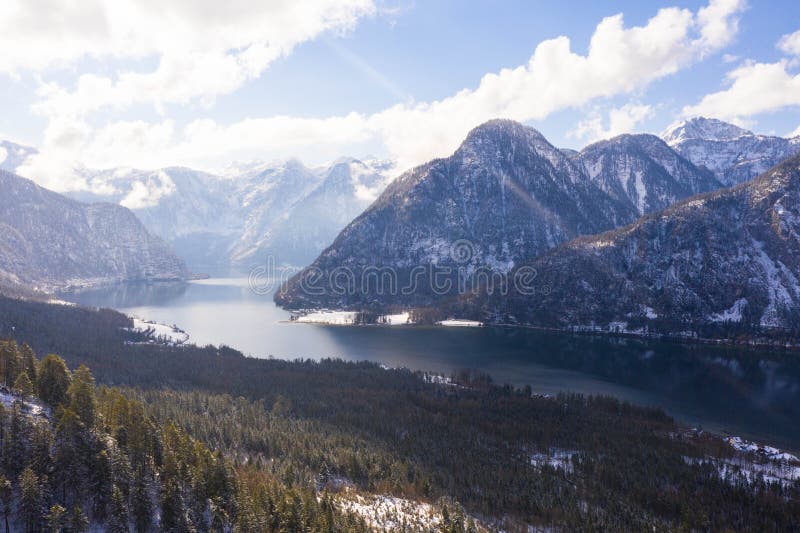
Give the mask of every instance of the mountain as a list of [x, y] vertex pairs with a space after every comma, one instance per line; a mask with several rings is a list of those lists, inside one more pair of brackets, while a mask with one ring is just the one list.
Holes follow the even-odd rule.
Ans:
[[737, 126], [715, 119], [696, 117], [670, 126], [661, 136], [664, 141], [695, 165], [704, 167], [713, 172], [719, 181], [728, 186], [745, 182], [762, 173], [789, 157], [800, 152], [800, 136], [789, 139], [774, 136], [758, 135]]
[[641, 215], [663, 209], [680, 200], [696, 194], [722, 188], [721, 184], [710, 171], [697, 167], [677, 153], [658, 137], [647, 134], [628, 134], [595, 143], [572, 155], [573, 160], [580, 163], [587, 174], [601, 189], [619, 201], [627, 203]]
[[[540, 255], [551, 248], [579, 235], [597, 233], [635, 220], [637, 213], [631, 206], [605, 193], [565, 154], [554, 147], [536, 130], [508, 120], [493, 120], [475, 128], [451, 157], [434, 160], [398, 177], [365, 212], [348, 225], [311, 266], [293, 279], [285, 291], [276, 296], [278, 303], [288, 307], [348, 307], [387, 303], [426, 303], [457, 292], [457, 285], [481, 273], [506, 273], [520, 261]], [[397, 287], [379, 287], [385, 269], [391, 269]], [[450, 286], [442, 288], [432, 275], [447, 269]], [[320, 286], [307, 292], [305, 283], [319, 272], [323, 273]], [[401, 295], [396, 290], [414, 284], [414, 290]], [[356, 290], [340, 290], [339, 280]], [[333, 279], [341, 273], [345, 280]]]
[[281, 265], [305, 265], [314, 259], [344, 226], [368, 206], [385, 187], [387, 174], [392, 166], [389, 162], [371, 159], [343, 158], [329, 167], [313, 169], [294, 159], [269, 163], [257, 162], [232, 166], [219, 175], [181, 167], [172, 167], [151, 171], [123, 168], [97, 171], [82, 169], [91, 191], [73, 191], [66, 194], [72, 198], [87, 202], [113, 202], [130, 208], [150, 231], [162, 238], [196, 271], [226, 274], [231, 270], [244, 271], [264, 264], [268, 256]]
[[508, 297], [484, 296], [471, 300], [465, 309], [497, 321], [561, 327], [579, 326], [628, 329], [654, 327], [680, 333], [693, 324], [734, 324], [748, 328], [796, 328], [800, 321], [800, 157], [796, 156], [753, 180], [735, 187], [693, 197], [663, 211], [644, 217], [632, 225], [596, 236], [579, 238], [558, 248], [526, 266], [535, 274], [535, 295], [526, 295], [524, 291], [511, 291]]
[[20, 166], [28, 156], [36, 153], [36, 149], [27, 146], [21, 145], [8, 141], [0, 140], [0, 170], [14, 173], [19, 165]]
[[242, 229], [235, 239], [230, 252], [230, 263], [247, 268], [251, 263], [262, 265], [267, 257], [256, 257], [264, 239], [274, 234], [273, 225], [286, 215], [295, 204], [313, 191], [324, 178], [295, 159], [285, 161], [274, 163], [250, 173], [234, 178], [236, 185], [236, 198], [243, 221]]
[[77, 191], [67, 193], [70, 197], [86, 202], [111, 202], [130, 208], [150, 232], [164, 239], [190, 266], [193, 271], [217, 271], [227, 268], [226, 260], [232, 241], [240, 234], [242, 223], [239, 217], [233, 182], [214, 175], [182, 167], [172, 167], [151, 171], [123, 168], [100, 171], [86, 171], [88, 181], [95, 192]]
[[[270, 256], [277, 265], [307, 265], [335, 238], [339, 231], [371, 204], [387, 185], [386, 173], [392, 166], [386, 161], [343, 158], [321, 172], [322, 182], [270, 221], [269, 225], [260, 233], [255, 233], [256, 239], [240, 239], [237, 248], [238, 252], [233, 259], [236, 264], [262, 264]], [[304, 189], [297, 187], [298, 192], [304, 193]]]
[[39, 187], [31, 181], [5, 171], [0, 172], [0, 281], [48, 290], [70, 287], [111, 283], [120, 281], [182, 279], [187, 276], [186, 267], [162, 240], [150, 234], [131, 211], [121, 206], [108, 203], [85, 204]]

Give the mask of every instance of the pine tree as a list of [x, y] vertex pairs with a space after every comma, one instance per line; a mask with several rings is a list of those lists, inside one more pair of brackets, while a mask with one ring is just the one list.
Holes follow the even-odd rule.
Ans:
[[92, 428], [94, 424], [96, 408], [95, 389], [94, 391], [95, 381], [87, 366], [81, 365], [75, 372], [72, 377], [72, 382], [68, 389], [69, 403], [70, 407], [78, 416], [87, 428]]
[[76, 505], [73, 509], [68, 521], [68, 525], [69, 533], [85, 533], [89, 528], [90, 523], [88, 518], [85, 514], [80, 506]]
[[2, 341], [0, 344], [0, 377], [5, 385], [10, 387], [14, 382], [18, 374], [20, 367], [19, 355], [17, 346], [14, 341]]
[[86, 460], [90, 455], [88, 446], [85, 441], [84, 426], [72, 409], [68, 408], [60, 408], [57, 416], [54, 460], [55, 464], [54, 481], [54, 486], [60, 490], [62, 500], [67, 501], [67, 496], [72, 496], [74, 500], [79, 500], [89, 476], [86, 466]]
[[23, 343], [19, 348], [22, 369], [27, 373], [30, 380], [36, 387], [37, 377], [37, 363], [35, 355], [31, 347], [27, 343]]
[[63, 359], [55, 355], [50, 354], [43, 359], [40, 365], [38, 378], [39, 396], [45, 403], [53, 407], [60, 405], [66, 402], [68, 398], [67, 392], [70, 385], [70, 374]]
[[54, 504], [50, 509], [45, 519], [49, 533], [62, 533], [65, 523], [66, 508], [58, 504]]
[[2, 458], [3, 468], [6, 473], [16, 477], [22, 472], [23, 465], [27, 464], [26, 450], [27, 432], [26, 417], [21, 413], [19, 402], [15, 402], [10, 413], [10, 420], [4, 440], [2, 450]]
[[23, 399], [30, 397], [34, 393], [33, 385], [26, 371], [22, 371], [17, 377], [14, 383], [13, 390], [18, 394], [23, 397]]
[[108, 526], [107, 531], [111, 533], [129, 533], [129, 518], [128, 507], [122, 492], [119, 487], [115, 485], [112, 490]]
[[136, 533], [144, 533], [150, 530], [153, 516], [153, 511], [149, 488], [143, 472], [140, 469], [136, 474], [133, 483], [133, 488], [131, 496], [132, 501], [131, 510], [133, 517], [135, 529]]
[[24, 524], [26, 533], [34, 533], [40, 530], [42, 521], [42, 511], [43, 491], [38, 478], [30, 467], [26, 467], [20, 476], [19, 482], [20, 488], [20, 497], [18, 506], [19, 520]]
[[2, 509], [5, 527], [5, 533], [10, 533], [9, 520], [12, 507], [12, 489], [11, 482], [4, 475], [0, 474], [0, 509]]

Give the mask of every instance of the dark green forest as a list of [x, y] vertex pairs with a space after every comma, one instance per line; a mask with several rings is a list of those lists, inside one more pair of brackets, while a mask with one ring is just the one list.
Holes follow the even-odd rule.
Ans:
[[[8, 339], [0, 353], [3, 384], [18, 400], [2, 410], [3, 514], [22, 531], [82, 531], [90, 524], [105, 524], [109, 531], [349, 531], [367, 529], [370, 524], [338, 503], [354, 494], [389, 495], [432, 504], [438, 512], [436, 530], [460, 531], [486, 529], [525, 530], [530, 525], [567, 530], [656, 531], [787, 531], [800, 529], [800, 484], [775, 483], [756, 475], [749, 483], [729, 471], [722, 477], [715, 462], [733, 458], [735, 451], [721, 438], [684, 429], [659, 410], [635, 407], [611, 398], [562, 395], [550, 398], [532, 395], [530, 389], [492, 383], [487, 376], [464, 370], [446, 383], [432, 383], [426, 375], [405, 370], [387, 370], [373, 364], [325, 360], [279, 361], [248, 358], [229, 348], [158, 345], [127, 329], [131, 320], [118, 313], [0, 298], [0, 337]], [[566, 458], [560, 466], [531, 459], [563, 452]], [[46, 407], [42, 415], [30, 410], [37, 401]]]

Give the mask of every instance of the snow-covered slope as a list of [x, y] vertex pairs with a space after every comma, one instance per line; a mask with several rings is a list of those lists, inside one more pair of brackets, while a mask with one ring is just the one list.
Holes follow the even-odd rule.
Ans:
[[374, 200], [386, 186], [390, 164], [385, 161], [343, 158], [330, 167], [311, 170], [295, 159], [268, 163], [259, 162], [230, 166], [221, 176], [181, 167], [172, 167], [151, 171], [123, 168], [96, 171], [81, 169], [92, 191], [75, 191], [66, 193], [72, 198], [88, 202], [114, 202], [130, 208], [150, 231], [166, 240], [195, 272], [225, 273], [230, 269], [245, 271], [264, 264], [269, 255], [279, 264], [303, 265], [313, 260], [342, 228]]
[[753, 327], [797, 328], [800, 322], [800, 156], [795, 156], [756, 179], [732, 188], [690, 198], [666, 210], [644, 217], [632, 225], [596, 236], [579, 238], [530, 263], [537, 273], [536, 284], [541, 290], [532, 297], [513, 292], [506, 298], [484, 297], [471, 301], [467, 308], [488, 319], [549, 326], [571, 327], [576, 325], [628, 328], [650, 324], [678, 333], [689, 324], [716, 324], [733, 323]]
[[130, 280], [170, 280], [186, 278], [187, 272], [184, 264], [161, 239], [150, 234], [131, 211], [121, 206], [109, 203], [85, 204], [39, 187], [29, 180], [0, 170], [0, 274], [0, 278], [9, 284], [16, 284], [48, 290], [73, 286], [84, 286]]
[[322, 182], [270, 221], [266, 229], [256, 234], [256, 240], [242, 238], [237, 246], [238, 252], [234, 257], [234, 263], [244, 266], [251, 264], [262, 264], [270, 256], [277, 265], [307, 265], [325, 248], [346, 225], [372, 203], [385, 188], [388, 181], [386, 175], [391, 166], [388, 162], [377, 160], [360, 160], [353, 158], [343, 158], [324, 170], [316, 172], [322, 177]]
[[710, 171], [698, 168], [669, 147], [665, 142], [655, 136], [647, 134], [620, 135], [612, 139], [595, 143], [572, 155], [573, 159], [581, 164], [589, 177], [603, 190], [618, 200], [629, 203], [640, 215], [663, 209], [680, 200], [699, 193], [715, 190], [722, 186]]
[[67, 193], [69, 197], [88, 202], [112, 202], [130, 208], [147, 228], [151, 232], [165, 240], [189, 265], [192, 271], [199, 272], [218, 271], [227, 267], [227, 257], [232, 241], [240, 235], [242, 224], [234, 183], [210, 174], [182, 167], [171, 167], [152, 171], [123, 168], [100, 171], [85, 171], [92, 189], [101, 193], [78, 191]]
[[233, 178], [236, 185], [236, 196], [243, 219], [242, 230], [235, 240], [231, 250], [230, 261], [236, 265], [247, 265], [251, 262], [263, 264], [265, 258], [256, 257], [260, 242], [273, 232], [273, 226], [290, 211], [295, 204], [305, 197], [319, 185], [324, 178], [295, 159], [278, 162], [244, 175]]
[[713, 172], [724, 185], [729, 186], [744, 182], [764, 172], [789, 157], [800, 152], [800, 137], [789, 139], [774, 136], [758, 135], [737, 126], [715, 119], [697, 117], [670, 126], [661, 136], [664, 141], [695, 165], [704, 167]]
[[[469, 278], [479, 269], [502, 273], [511, 270], [519, 261], [538, 256], [553, 247], [578, 235], [603, 231], [634, 220], [638, 214], [630, 205], [613, 198], [596, 186], [570, 158], [554, 147], [536, 130], [508, 120], [494, 120], [475, 128], [456, 152], [449, 158], [435, 160], [405, 173], [394, 181], [374, 204], [344, 229], [329, 248], [305, 271], [295, 278], [287, 291], [276, 296], [281, 304], [290, 307], [355, 307], [370, 303], [423, 303], [455, 293], [463, 271]], [[302, 279], [318, 269], [326, 274], [345, 269], [353, 274], [358, 290], [341, 292], [329, 284], [320, 287], [320, 294], [310, 294], [302, 288]], [[416, 285], [410, 294], [384, 293], [375, 285], [361, 287], [365, 270], [391, 268], [399, 286]], [[415, 276], [414, 271], [420, 267], [429, 270], [451, 268], [450, 289], [435, 288], [429, 276]]]

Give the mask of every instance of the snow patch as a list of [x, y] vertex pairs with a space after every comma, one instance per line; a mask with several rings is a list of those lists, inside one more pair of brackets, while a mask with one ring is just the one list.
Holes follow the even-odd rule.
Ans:
[[569, 473], [573, 471], [573, 466], [571, 460], [572, 456], [581, 452], [575, 450], [555, 448], [550, 448], [547, 453], [536, 453], [530, 456], [530, 462], [532, 466], [539, 467], [548, 466], [555, 469], [561, 469]]
[[721, 312], [712, 315], [707, 319], [713, 322], [740, 322], [742, 319], [742, 313], [748, 302], [746, 298], [740, 298], [734, 302], [734, 304], [729, 308]]
[[24, 399], [20, 396], [9, 391], [7, 388], [3, 387], [0, 391], [0, 404], [8, 408], [12, 408], [15, 403], [20, 402], [22, 412], [34, 416], [42, 416], [47, 414], [46, 408], [37, 402]]
[[430, 504], [386, 495], [354, 495], [341, 498], [338, 501], [340, 507], [343, 511], [353, 513], [363, 518], [370, 528], [381, 531], [433, 531], [443, 524], [442, 514], [439, 508]]
[[140, 319], [132, 316], [134, 326], [129, 330], [144, 333], [153, 340], [160, 343], [173, 344], [183, 344], [188, 341], [189, 335], [185, 332], [174, 326], [170, 326]]
[[355, 323], [356, 312], [348, 311], [330, 311], [324, 310], [322, 311], [317, 311], [299, 316], [295, 319], [296, 322], [335, 325], [351, 325]]
[[438, 325], [449, 327], [480, 327], [484, 324], [478, 321], [462, 319], [446, 319], [448, 320], [443, 320], [436, 323]]
[[405, 325], [409, 323], [410, 317], [410, 312], [404, 312], [402, 313], [386, 315], [381, 318], [386, 322], [383, 322], [387, 325]]

